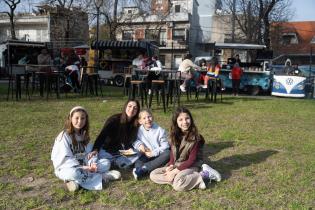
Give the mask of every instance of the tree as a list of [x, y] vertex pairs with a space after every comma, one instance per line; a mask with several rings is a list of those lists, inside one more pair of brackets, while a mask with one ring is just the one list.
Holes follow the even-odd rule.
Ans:
[[237, 34], [239, 40], [243, 40], [249, 43], [265, 44], [269, 49], [270, 45], [270, 22], [277, 21], [287, 21], [292, 13], [290, 9], [291, 4], [291, 0], [244, 0], [234, 1], [235, 5], [233, 4], [233, 0], [223, 0], [223, 14], [233, 14], [233, 6], [235, 9], [235, 14], [234, 18], [237, 23], [236, 30], [242, 33]]
[[3, 13], [6, 13], [9, 17], [10, 21], [11, 33], [11, 37], [12, 39], [16, 39], [15, 28], [15, 21], [14, 23], [15, 11], [16, 9], [18, 4], [20, 4], [20, 0], [4, 0], [4, 3], [9, 7], [10, 11], [6, 12]]

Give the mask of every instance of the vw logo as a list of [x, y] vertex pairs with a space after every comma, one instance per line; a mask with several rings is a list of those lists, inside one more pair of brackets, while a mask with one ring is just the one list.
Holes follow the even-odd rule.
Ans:
[[286, 81], [287, 86], [288, 85], [292, 85], [293, 83], [293, 79], [292, 78], [288, 78]]

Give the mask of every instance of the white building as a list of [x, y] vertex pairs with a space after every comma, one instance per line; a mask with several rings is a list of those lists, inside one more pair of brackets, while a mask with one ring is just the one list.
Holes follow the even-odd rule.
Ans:
[[224, 42], [224, 34], [222, 31], [224, 27], [224, 24], [218, 24], [215, 17], [216, 5], [217, 0], [155, 0], [152, 4], [152, 14], [147, 16], [139, 16], [139, 10], [135, 7], [125, 7], [123, 10], [123, 14], [121, 31], [117, 35], [117, 39], [122, 40], [154, 40], [158, 43], [160, 50], [160, 58], [163, 64], [169, 68], [177, 68], [185, 54], [190, 53], [194, 56], [208, 56], [212, 53], [212, 49], [214, 42]]

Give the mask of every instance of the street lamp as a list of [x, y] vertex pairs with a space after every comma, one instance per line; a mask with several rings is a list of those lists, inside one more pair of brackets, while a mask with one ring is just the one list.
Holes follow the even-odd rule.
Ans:
[[99, 67], [99, 51], [98, 47], [99, 35], [99, 19], [100, 7], [102, 6], [103, 2], [103, 0], [96, 0], [94, 1], [96, 8], [97, 12], [96, 16], [97, 15], [96, 31], [96, 47], [97, 51], [96, 54], [97, 58], [96, 63], [97, 61], [96, 65], [98, 69]]

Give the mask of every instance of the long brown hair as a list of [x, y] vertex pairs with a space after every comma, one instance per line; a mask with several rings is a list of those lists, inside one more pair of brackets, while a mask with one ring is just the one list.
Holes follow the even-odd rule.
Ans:
[[74, 113], [78, 112], [82, 112], [85, 113], [86, 117], [86, 122], [82, 129], [80, 130], [80, 134], [83, 134], [83, 144], [86, 145], [88, 144], [90, 140], [89, 131], [89, 117], [87, 112], [83, 107], [79, 107], [76, 109], [72, 109], [70, 113], [68, 115], [65, 121], [64, 129], [70, 136], [72, 140], [72, 144], [73, 144], [75, 148], [78, 144], [78, 143], [75, 138], [75, 133], [74, 128], [72, 124], [71, 119]]
[[[120, 119], [119, 133], [119, 137], [124, 144], [128, 143], [130, 143], [125, 141], [130, 141], [136, 138], [136, 136], [139, 124], [138, 121], [138, 117], [140, 110], [140, 104], [138, 100], [133, 99], [129, 99], [124, 105], [122, 111]], [[136, 114], [130, 119], [128, 119], [128, 117], [126, 113], [126, 109], [128, 105], [129, 102], [135, 102], [138, 108]]]
[[[196, 127], [191, 113], [187, 108], [183, 107], [178, 107], [173, 114], [171, 128], [170, 132], [170, 136], [171, 144], [174, 145], [180, 145], [181, 141], [182, 141], [183, 137], [187, 140], [185, 141], [198, 141], [200, 140], [200, 136], [197, 127]], [[185, 113], [188, 114], [191, 120], [191, 123], [189, 128], [187, 132], [184, 133], [178, 126], [177, 121], [177, 119], [181, 113]]]

